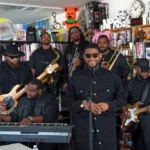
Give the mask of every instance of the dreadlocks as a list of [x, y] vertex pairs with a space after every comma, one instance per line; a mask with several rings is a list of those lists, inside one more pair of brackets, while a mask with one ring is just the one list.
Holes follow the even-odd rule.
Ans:
[[85, 47], [85, 46], [87, 43], [87, 41], [85, 39], [81, 29], [79, 27], [75, 26], [74, 26], [70, 28], [68, 32], [69, 32], [68, 37], [68, 44], [67, 51], [71, 51], [74, 43], [71, 41], [71, 39], [70, 34], [73, 29], [76, 29], [81, 32], [80, 37], [79, 46], [79, 50], [83, 51]]

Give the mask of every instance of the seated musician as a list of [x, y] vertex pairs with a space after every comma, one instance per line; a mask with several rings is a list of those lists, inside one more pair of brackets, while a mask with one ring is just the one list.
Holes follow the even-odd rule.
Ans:
[[[150, 77], [148, 76], [148, 72], [150, 69], [148, 60], [144, 58], [141, 58], [140, 60], [139, 58], [135, 64], [136, 77], [132, 79], [128, 82], [128, 93], [127, 91], [128, 104], [130, 104], [132, 105], [139, 101], [141, 101], [142, 102], [144, 106], [148, 106], [147, 108], [147, 112], [143, 113], [139, 115], [140, 123], [136, 124], [135, 123], [129, 128], [131, 128], [131, 132], [133, 143], [133, 150], [150, 150], [150, 124], [149, 126], [150, 120], [150, 86], [148, 89], [148, 87], [150, 84]], [[130, 118], [130, 115], [128, 111], [126, 111], [125, 114], [126, 118]], [[145, 96], [142, 95], [144, 94]], [[146, 91], [148, 92], [145, 92]]]
[[[31, 123], [52, 123], [56, 122], [58, 114], [58, 106], [55, 98], [49, 94], [43, 92], [42, 87], [42, 83], [41, 81], [37, 79], [32, 79], [34, 80], [30, 81], [26, 88], [26, 94], [28, 95], [20, 99], [16, 108], [15, 108], [13, 112], [12, 112], [8, 115], [4, 115], [0, 114], [0, 119], [5, 122], [18, 122], [22, 125], [27, 125]], [[42, 148], [39, 150], [47, 150], [47, 146], [46, 148]], [[44, 144], [48, 145], [49, 144], [44, 143], [43, 146]], [[39, 146], [39, 148], [41, 144], [42, 145], [41, 143]]]

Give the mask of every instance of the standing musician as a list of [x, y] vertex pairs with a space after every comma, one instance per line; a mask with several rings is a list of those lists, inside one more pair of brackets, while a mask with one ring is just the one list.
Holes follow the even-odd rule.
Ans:
[[[150, 150], [150, 111], [150, 78], [148, 75], [148, 73], [150, 69], [149, 65], [149, 61], [145, 58], [141, 58], [140, 60], [139, 58], [135, 64], [136, 76], [128, 82], [127, 98], [128, 104], [134, 105], [137, 101], [142, 101], [143, 104], [143, 108], [145, 106], [149, 106], [147, 109], [147, 112], [143, 113], [139, 115], [140, 122], [137, 124], [134, 123], [131, 128], [132, 129], [131, 132], [133, 143], [133, 149], [131, 150]], [[126, 111], [124, 115], [128, 118], [130, 118], [130, 115], [128, 111]], [[143, 100], [143, 93], [145, 95], [144, 98]], [[144, 93], [146, 91], [147, 91], [145, 94]], [[149, 87], [146, 86], [148, 85]]]
[[80, 28], [76, 26], [74, 26], [70, 28], [68, 32], [69, 32], [68, 45], [68, 46], [65, 53], [65, 63], [64, 80], [64, 89], [66, 90], [69, 78], [76, 73], [83, 69], [84, 65], [84, 61], [82, 56], [83, 52], [83, 51], [85, 47], [89, 42], [85, 40], [84, 36]]
[[[100, 48], [100, 51], [102, 55], [101, 64], [105, 69], [109, 69], [109, 68], [111, 64], [108, 64], [109, 61], [114, 55], [114, 51], [110, 49], [109, 44], [109, 40], [107, 36], [106, 35], [103, 35], [99, 36], [99, 37], [97, 42]], [[127, 77], [129, 73], [130, 69], [129, 65], [128, 65], [125, 57], [121, 54], [119, 54], [118, 58], [117, 58], [115, 63], [114, 64], [112, 68], [112, 72], [113, 72], [118, 75], [121, 79], [125, 90], [126, 90], [127, 82]], [[120, 150], [120, 146], [119, 142], [121, 137], [120, 138], [121, 134], [121, 130], [120, 126], [117, 125], [119, 124], [121, 124], [121, 120], [119, 116], [118, 115], [116, 122], [117, 120], [116, 124], [117, 122], [116, 130], [117, 128], [117, 136], [118, 150]], [[114, 59], [111, 61], [113, 62], [115, 58], [115, 56]]]
[[101, 67], [100, 64], [101, 55], [100, 50], [97, 44], [91, 43], [86, 46], [83, 52], [83, 56], [85, 63], [84, 69], [72, 77], [69, 82], [64, 102], [68, 111], [72, 112], [72, 120], [75, 127], [74, 139], [75, 141], [75, 150], [89, 150], [89, 109], [88, 94], [91, 90], [92, 110], [92, 114], [93, 122], [92, 120], [93, 126], [92, 124], [93, 130], [93, 150], [117, 150], [116, 133], [116, 123], [115, 119], [116, 119], [115, 115], [117, 110], [121, 109], [125, 104], [125, 94], [123, 86], [119, 77], [111, 72]]
[[53, 93], [51, 94], [57, 95], [57, 94], [59, 87], [61, 73], [63, 70], [64, 66], [64, 62], [63, 57], [60, 51], [54, 48], [50, 45], [50, 34], [48, 32], [44, 32], [41, 36], [42, 47], [41, 47], [33, 52], [32, 56], [30, 57], [30, 61], [29, 61], [32, 71], [34, 77], [35, 77], [39, 76], [52, 61], [57, 57], [55, 51], [59, 54], [59, 59], [57, 63], [58, 63], [59, 67], [57, 68], [57, 72], [56, 72], [52, 74], [54, 79], [55, 80], [53, 85], [46, 85], [46, 89], [47, 91]]
[[[109, 44], [109, 40], [107, 36], [106, 35], [102, 35], [100, 36], [99, 37], [97, 43], [99, 45], [101, 53], [102, 53], [101, 65], [105, 68], [107, 69], [109, 68], [111, 64], [106, 63], [109, 62], [109, 61], [114, 53], [114, 51], [110, 49]], [[127, 78], [127, 77], [129, 73], [130, 69], [129, 65], [128, 65], [125, 57], [124, 57], [121, 53], [114, 64], [114, 66], [112, 68], [112, 72], [116, 73], [121, 79], [125, 88], [126, 88]]]
[[[30, 81], [26, 88], [26, 94], [28, 95], [20, 99], [17, 106], [14, 110], [14, 111], [7, 115], [0, 114], [0, 119], [5, 122], [19, 122], [21, 126], [22, 125], [27, 125], [31, 123], [53, 123], [57, 121], [58, 111], [58, 107], [55, 97], [51, 96], [48, 94], [43, 92], [42, 87], [43, 86], [41, 81], [37, 79], [32, 79], [34, 80]], [[50, 144], [42, 143], [40, 144], [39, 145], [39, 150], [50, 150], [48, 149], [54, 150], [51, 148], [55, 145]]]
[[[29, 83], [33, 78], [32, 74], [31, 69], [27, 63], [24, 63], [20, 61], [20, 57], [24, 56], [25, 54], [21, 51], [19, 51], [17, 46], [10, 44], [12, 45], [7, 45], [6, 49], [2, 52], [2, 56], [3, 54], [5, 58], [5, 62], [2, 62], [0, 66], [0, 94], [6, 94], [10, 92], [14, 86], [18, 84], [22, 84], [24, 85]], [[0, 108], [1, 110], [5, 110], [6, 108], [6, 104], [0, 103]]]

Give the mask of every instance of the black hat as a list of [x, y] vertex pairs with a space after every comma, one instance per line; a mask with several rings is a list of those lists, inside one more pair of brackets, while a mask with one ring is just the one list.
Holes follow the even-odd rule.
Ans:
[[146, 71], [150, 70], [149, 63], [149, 61], [145, 58], [140, 58], [142, 59], [137, 59], [137, 62], [136, 60], [135, 66], [136, 66], [140, 67], [141, 71]]
[[70, 32], [77, 30], [77, 31], [81, 31], [81, 30], [78, 26], [74, 26], [70, 28], [68, 32], [69, 32], [70, 35]]
[[22, 51], [19, 51], [17, 46], [15, 45], [14, 45], [10, 44], [12, 45], [7, 45], [5, 51], [4, 50], [1, 54], [5, 56], [12, 57], [21, 57], [25, 55]]

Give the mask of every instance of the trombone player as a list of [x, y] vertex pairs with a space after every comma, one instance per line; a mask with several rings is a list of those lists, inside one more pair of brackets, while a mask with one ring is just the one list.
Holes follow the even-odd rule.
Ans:
[[[99, 36], [97, 43], [100, 49], [101, 55], [102, 53], [102, 58], [100, 62], [102, 67], [104, 67], [106, 69], [110, 70], [116, 74], [121, 78], [124, 88], [126, 91], [127, 83], [127, 77], [129, 73], [130, 69], [130, 68], [127, 62], [125, 57], [121, 54], [119, 54], [121, 52], [121, 48], [119, 53], [118, 51], [118, 55], [117, 54], [113, 54], [115, 53], [109, 46], [109, 40], [107, 36], [106, 35], [103, 35]], [[120, 126], [116, 126], [117, 138], [117, 149], [120, 150], [119, 141], [121, 138], [120, 136], [121, 130]], [[117, 117], [116, 120], [116, 124], [120, 124], [121, 122], [121, 121], [120, 117]], [[115, 58], [116, 57], [118, 58]], [[109, 64], [110, 63], [112, 64]]]
[[[114, 59], [110, 61], [113, 62], [115, 58], [114, 52], [109, 46], [109, 40], [107, 36], [106, 35], [102, 35], [100, 36], [99, 37], [97, 43], [100, 49], [102, 56], [101, 62], [100, 62], [102, 66], [106, 69], [110, 69], [109, 68], [111, 64], [108, 64], [108, 63], [114, 54]], [[120, 77], [123, 83], [125, 89], [126, 86], [127, 80], [128, 73], [129, 75], [130, 68], [127, 62], [125, 57], [121, 54], [119, 54], [118, 59], [117, 57], [116, 61], [112, 67], [112, 69], [111, 70]]]

